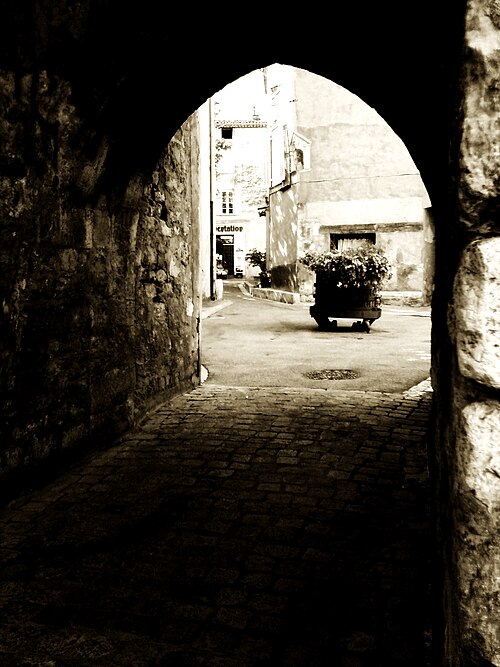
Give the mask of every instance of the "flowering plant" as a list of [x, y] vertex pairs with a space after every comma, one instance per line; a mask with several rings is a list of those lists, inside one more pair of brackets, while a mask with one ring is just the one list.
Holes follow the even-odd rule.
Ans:
[[253, 248], [253, 249], [246, 253], [245, 259], [253, 266], [260, 268], [262, 273], [267, 273], [266, 253]]
[[327, 252], [308, 252], [299, 260], [302, 264], [322, 277], [326, 277], [338, 287], [362, 287], [379, 289], [384, 279], [390, 279], [392, 275], [387, 257], [381, 249], [367, 241], [359, 246], [341, 251], [334, 250]]

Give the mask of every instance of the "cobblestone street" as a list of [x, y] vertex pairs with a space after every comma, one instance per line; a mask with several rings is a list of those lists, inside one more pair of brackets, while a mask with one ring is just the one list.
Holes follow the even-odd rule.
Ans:
[[427, 391], [405, 395], [362, 391], [228, 387], [204, 384], [190, 393], [178, 396], [150, 415], [141, 428], [104, 451], [96, 452], [47, 484], [9, 502], [0, 512], [2, 577], [1, 588], [0, 664], [4, 667], [38, 666], [68, 667], [98, 665], [118, 667], [213, 665], [224, 667], [263, 665], [298, 667], [424, 667], [429, 664], [430, 531], [426, 442], [431, 396]]

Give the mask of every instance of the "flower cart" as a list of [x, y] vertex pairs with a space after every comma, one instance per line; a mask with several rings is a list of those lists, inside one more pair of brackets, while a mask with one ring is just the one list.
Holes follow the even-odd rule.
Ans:
[[315, 302], [310, 308], [310, 314], [322, 330], [331, 330], [337, 327], [337, 319], [354, 319], [352, 329], [359, 331], [370, 332], [371, 324], [381, 316], [381, 300], [380, 289], [382, 281], [391, 276], [387, 259], [382, 251], [367, 241], [356, 248], [350, 248], [342, 252], [334, 251], [323, 253], [307, 253], [300, 261], [316, 274], [315, 290], [314, 294]]
[[366, 288], [339, 287], [331, 284], [329, 280], [324, 278], [321, 274], [317, 274], [315, 286], [315, 304], [310, 307], [310, 314], [322, 330], [334, 329], [337, 325], [337, 319], [355, 319], [351, 327], [355, 330], [369, 332], [373, 322], [381, 316], [380, 297], [374, 289]]

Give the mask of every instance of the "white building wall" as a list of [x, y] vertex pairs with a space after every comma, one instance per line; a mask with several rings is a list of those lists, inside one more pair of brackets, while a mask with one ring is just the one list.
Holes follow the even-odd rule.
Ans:
[[308, 201], [303, 210], [305, 219], [320, 220], [323, 225], [336, 226], [351, 224], [361, 224], [422, 222], [424, 214], [421, 197], [406, 197], [404, 198], [381, 198], [334, 201]]
[[[214, 213], [216, 234], [231, 234], [234, 239], [234, 268], [242, 267], [246, 275], [255, 275], [257, 269], [247, 266], [244, 258], [247, 252], [254, 248], [266, 252], [266, 218], [259, 215], [259, 208], [265, 206], [269, 180], [268, 164], [269, 148], [268, 127], [251, 126], [253, 122], [265, 124], [267, 115], [267, 99], [265, 93], [265, 81], [262, 71], [256, 71], [230, 84], [216, 94], [213, 99], [216, 112], [213, 116], [217, 126], [222, 123], [232, 128], [232, 139], [223, 140], [227, 147], [218, 151], [220, 155], [217, 162]], [[222, 213], [221, 192], [233, 191], [233, 213]], [[215, 140], [222, 140], [220, 127], [215, 127]]]
[[200, 228], [200, 292], [201, 298], [207, 298], [211, 296], [210, 265], [211, 261], [210, 234], [211, 219], [210, 212], [211, 189], [210, 185], [211, 173], [210, 128], [210, 115], [209, 100], [198, 109], [200, 136], [200, 155], [199, 159], [200, 169], [200, 189], [199, 208]]
[[[423, 287], [424, 245], [423, 227], [430, 202], [418, 170], [405, 145], [377, 112], [351, 92], [320, 76], [297, 68], [273, 65], [269, 70], [269, 80], [278, 86], [281, 78], [286, 95], [275, 95], [276, 106], [272, 108], [273, 127], [292, 143], [284, 145], [285, 167], [288, 159], [289, 171], [284, 182], [285, 190], [270, 191], [271, 256], [280, 263], [273, 276], [291, 284], [295, 283], [293, 261], [309, 250], [329, 250], [330, 233], [376, 233], [377, 245], [387, 247], [394, 265], [392, 288], [398, 283], [419, 290]], [[307, 159], [300, 164], [294, 159], [297, 146], [308, 150]], [[285, 193], [295, 192], [295, 207], [284, 207]], [[293, 228], [297, 228], [296, 247], [292, 248], [294, 241]], [[290, 84], [290, 75], [294, 81], [294, 88]]]

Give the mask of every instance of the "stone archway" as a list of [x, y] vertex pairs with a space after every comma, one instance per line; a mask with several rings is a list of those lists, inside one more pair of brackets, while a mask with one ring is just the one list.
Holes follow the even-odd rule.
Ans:
[[[197, 223], [197, 171], [196, 116], [191, 115], [212, 93], [244, 73], [272, 62], [288, 62], [338, 82], [375, 107], [404, 141], [421, 172], [433, 205], [436, 233], [436, 287], [433, 298], [433, 382], [435, 390], [435, 435], [432, 454], [437, 520], [436, 611], [436, 665], [500, 665], [500, 638], [498, 634], [500, 473], [496, 444], [500, 433], [498, 361], [499, 304], [496, 283], [500, 258], [498, 223], [498, 110], [500, 17], [495, 7], [473, 0], [467, 3], [446, 2], [439, 14], [430, 0], [402, 18], [390, 3], [337, 8], [333, 23], [315, 15], [316, 31], [298, 25], [292, 39], [281, 8], [247, 16], [245, 22], [221, 36], [220, 15], [188, 17], [179, 7], [159, 7], [153, 2], [114, 11], [110, 3], [81, 2], [77, 9], [63, 0], [4, 5], [0, 25], [1, 117], [1, 178], [2, 398], [4, 414], [0, 468], [4, 481], [87, 443], [90, 436], [119, 434], [162, 397], [199, 381], [197, 279], [193, 266]], [[191, 28], [202, 23], [196, 42], [195, 58]], [[189, 118], [190, 131], [177, 130]], [[147, 350], [138, 343], [140, 339], [153, 343]]]

